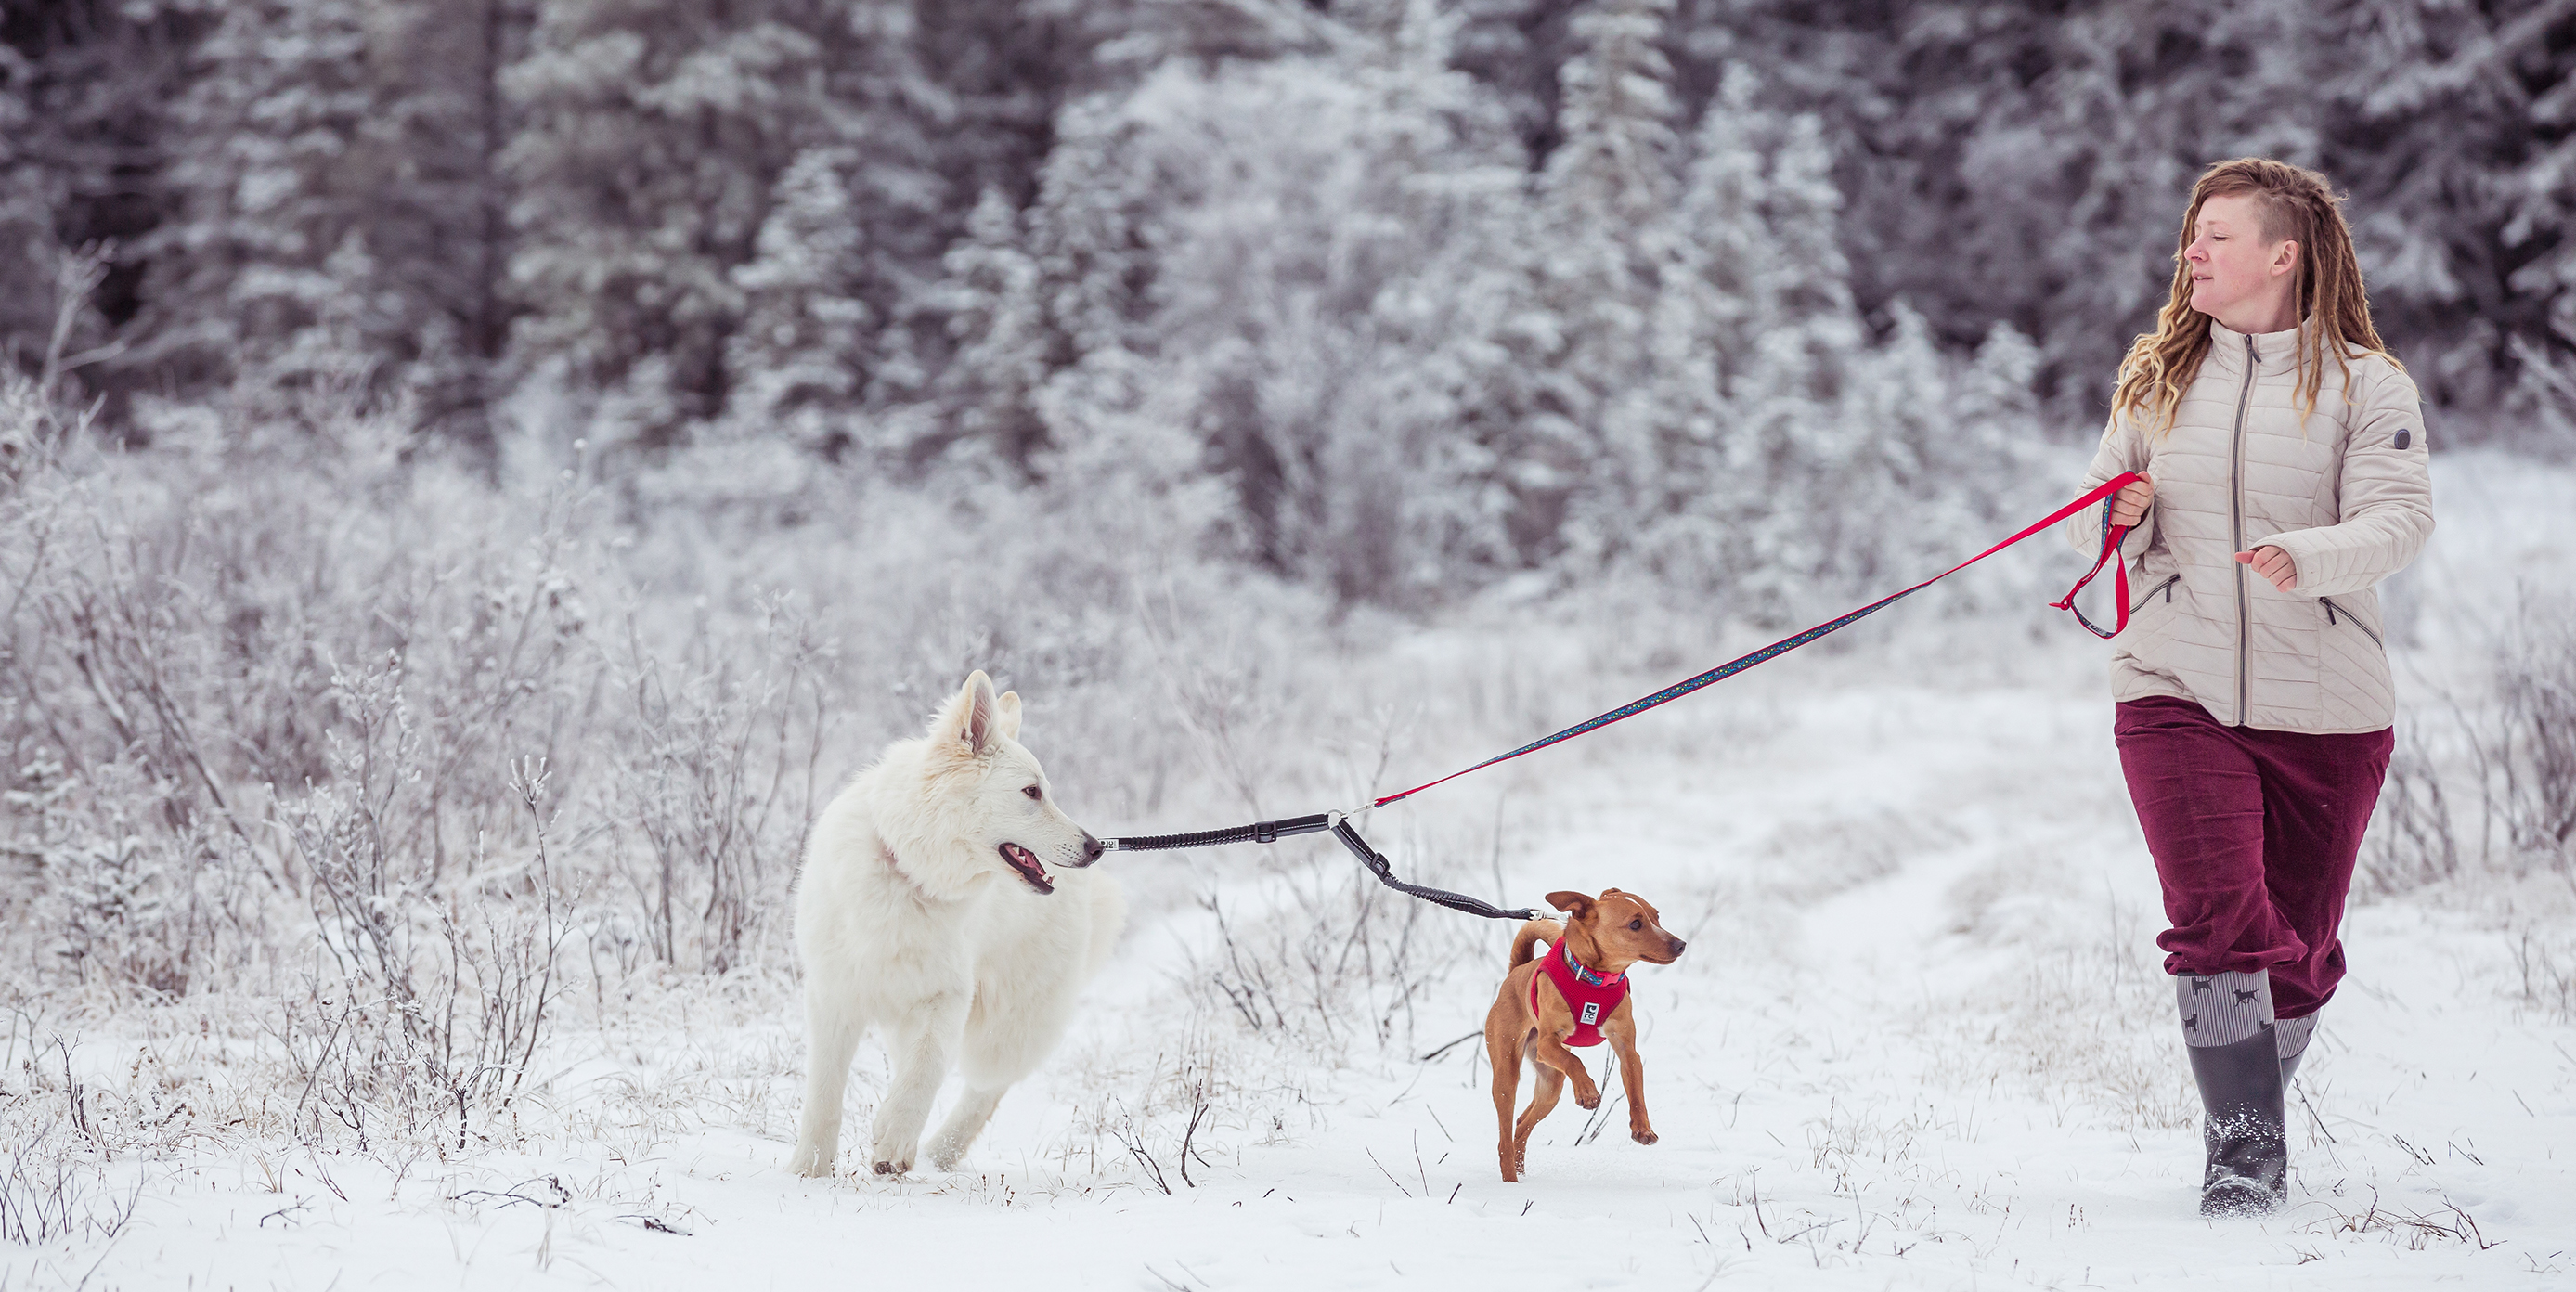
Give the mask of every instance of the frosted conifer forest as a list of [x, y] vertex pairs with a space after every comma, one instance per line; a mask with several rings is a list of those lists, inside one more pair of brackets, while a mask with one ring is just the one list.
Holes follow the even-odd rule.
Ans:
[[[2567, 0], [1823, 4], [1719, 0], [0, 0], [0, 1290], [387, 1287], [1495, 1288], [2544, 1288], [2576, 1276], [2576, 6]], [[1457, 770], [1944, 570], [2074, 497], [2129, 341], [2154, 324], [2194, 176], [2245, 153], [2321, 168], [2344, 191], [2377, 326], [2424, 394], [2439, 530], [2382, 595], [2400, 699], [2396, 747], [2343, 926], [2352, 967], [2291, 1090], [2289, 1205], [2259, 1220], [2199, 1216], [2200, 1107], [2175, 1029], [2156, 878], [2111, 740], [2104, 644], [2049, 608], [2084, 563], [2045, 534], [1833, 637], [1659, 710], [1358, 818], [1403, 877], [1515, 907], [1614, 885], [1651, 898], [1689, 954], [1634, 976], [1659, 1144], [1629, 1142], [1618, 1087], [1542, 1122], [1521, 1184], [1497, 1179], [1482, 1027], [1514, 930], [1382, 889], [1328, 838], [1106, 856], [1130, 914], [1064, 1039], [952, 1171], [871, 1172], [864, 1132], [892, 1071], [876, 1041], [860, 1047], [837, 1172], [790, 1173], [806, 1053], [791, 896], [809, 824], [834, 791], [982, 669], [1018, 693], [1062, 810], [1099, 837], [1185, 832], [1341, 808]]]

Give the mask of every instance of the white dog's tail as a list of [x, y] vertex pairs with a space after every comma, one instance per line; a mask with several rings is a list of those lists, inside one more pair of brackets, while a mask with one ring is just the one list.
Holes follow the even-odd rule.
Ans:
[[1534, 958], [1536, 944], [1542, 942], [1553, 944], [1563, 935], [1563, 925], [1554, 919], [1534, 919], [1524, 923], [1515, 934], [1508, 967], [1516, 967]]

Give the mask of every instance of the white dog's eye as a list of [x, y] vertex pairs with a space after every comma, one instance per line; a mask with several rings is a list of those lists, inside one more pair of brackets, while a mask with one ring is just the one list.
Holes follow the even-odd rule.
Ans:
[[1040, 786], [1033, 784], [1023, 788], [1022, 793], [1032, 800], [1038, 800], [1042, 798], [1042, 790]]

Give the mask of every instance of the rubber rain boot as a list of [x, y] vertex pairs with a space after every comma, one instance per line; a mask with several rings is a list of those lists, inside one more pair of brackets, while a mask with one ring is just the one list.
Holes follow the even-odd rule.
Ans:
[[2205, 1216], [2267, 1215], [2285, 1200], [2287, 1157], [2283, 1068], [2270, 1001], [2268, 974], [2257, 972], [2183, 976], [2176, 979], [2188, 1055], [2205, 1110], [2204, 1141], [2206, 1156], [2201, 1213]]

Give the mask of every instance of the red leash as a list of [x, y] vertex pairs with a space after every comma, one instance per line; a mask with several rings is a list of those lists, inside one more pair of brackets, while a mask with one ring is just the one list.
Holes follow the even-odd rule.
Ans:
[[[1384, 806], [1478, 770], [1510, 760], [1641, 713], [1805, 645], [1842, 628], [2064, 520], [2142, 478], [2135, 472], [2123, 472], [2053, 513], [1941, 574], [1628, 704], [1439, 779], [1373, 800], [1371, 806]], [[2129, 591], [2125, 563], [2115, 559], [2129, 526], [2110, 525], [2108, 507], [2104, 508], [2102, 544], [2093, 567], [2052, 608], [2069, 610], [2085, 628], [2106, 640], [2124, 630], [2129, 618]], [[2114, 628], [2106, 632], [2091, 622], [2073, 604], [2074, 598], [2107, 563], [2114, 567], [2118, 609]]]

